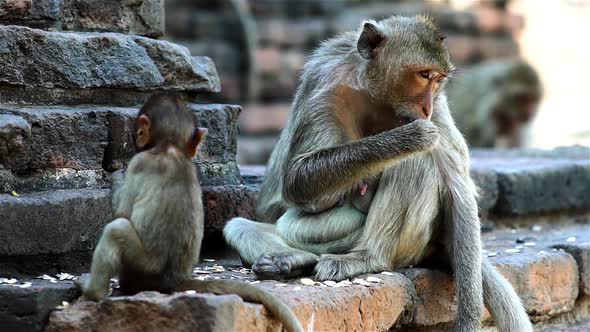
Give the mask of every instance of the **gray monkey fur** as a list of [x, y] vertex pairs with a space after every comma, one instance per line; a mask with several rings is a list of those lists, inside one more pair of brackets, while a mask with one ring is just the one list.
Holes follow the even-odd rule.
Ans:
[[[338, 110], [338, 89], [343, 86], [365, 93], [373, 100], [389, 104], [400, 114], [407, 113], [410, 105], [401, 98], [399, 91], [400, 69], [406, 64], [429, 64], [451, 73], [453, 67], [436, 29], [426, 17], [392, 17], [379, 22], [368, 21], [360, 29], [326, 41], [312, 54], [305, 66], [293, 103], [289, 120], [271, 157], [257, 207], [257, 222], [235, 217], [225, 227], [224, 234], [228, 243], [237, 250], [245, 263], [251, 264], [259, 277], [293, 277], [314, 271], [317, 280], [342, 280], [359, 274], [399, 268], [417, 264], [434, 253], [448, 259], [457, 280], [458, 309], [455, 331], [477, 331], [481, 329], [482, 305], [485, 301], [501, 331], [532, 331], [531, 323], [515, 291], [486, 259], [481, 258], [480, 226], [477, 213], [476, 188], [469, 174], [469, 154], [465, 140], [454, 124], [443, 88], [436, 93], [431, 121], [419, 120], [374, 134], [351, 138], [342, 128], [334, 115]], [[379, 56], [372, 60], [360, 55], [358, 47], [369, 45], [358, 40], [368, 24], [387, 38], [378, 48]], [[363, 182], [369, 182], [369, 203], [355, 195]], [[344, 193], [348, 199], [343, 205], [337, 204]], [[444, 255], [433, 249], [438, 246], [444, 247]]]

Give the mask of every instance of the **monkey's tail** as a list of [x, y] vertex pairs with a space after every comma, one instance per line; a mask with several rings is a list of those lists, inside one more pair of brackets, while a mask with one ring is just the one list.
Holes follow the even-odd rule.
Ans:
[[482, 259], [482, 277], [484, 301], [490, 310], [495, 321], [499, 331], [506, 332], [518, 331], [521, 332], [532, 332], [533, 330], [530, 320], [518, 296], [512, 286], [506, 280], [495, 268], [487, 259]]
[[276, 317], [281, 321], [288, 331], [293, 332], [304, 332], [303, 327], [289, 306], [288, 306], [275, 295], [265, 290], [246, 283], [233, 280], [187, 280], [177, 287], [178, 291], [193, 290], [200, 292], [209, 292], [221, 295], [230, 294], [234, 294], [238, 295], [247, 301], [262, 304]]

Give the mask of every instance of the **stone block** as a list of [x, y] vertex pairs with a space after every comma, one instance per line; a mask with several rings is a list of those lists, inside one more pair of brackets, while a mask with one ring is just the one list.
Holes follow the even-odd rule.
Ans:
[[206, 224], [205, 235], [211, 234], [214, 236], [221, 234], [224, 226], [231, 218], [240, 216], [249, 219], [253, 219], [254, 215], [254, 209], [259, 189], [258, 185], [248, 185], [222, 186], [209, 186], [203, 187], [203, 204], [205, 208]]
[[62, 306], [63, 301], [69, 302], [78, 296], [79, 293], [71, 282], [59, 282], [55, 284], [49, 282], [45, 280], [33, 280], [31, 286], [27, 288], [23, 288], [0, 284], [0, 330], [4, 331], [19, 332], [43, 331], [50, 313], [58, 306]]
[[165, 30], [164, 13], [164, 0], [144, 0], [140, 1], [132, 0], [110, 0], [102, 1], [98, 6], [94, 0], [63, 0], [63, 7], [61, 19], [61, 26], [63, 30], [82, 31], [108, 31], [141, 35], [153, 37], [158, 37], [163, 35]]
[[590, 186], [586, 185], [590, 182], [590, 160], [523, 159], [509, 159], [502, 165], [498, 165], [496, 169], [498, 179], [499, 197], [493, 212], [498, 215], [518, 215], [568, 209], [572, 210], [577, 209], [585, 210], [590, 208]]
[[26, 16], [29, 12], [31, 8], [32, 4], [32, 0], [3, 0], [0, 4], [0, 21], [3, 22], [9, 21], [17, 19], [21, 19]]
[[23, 195], [16, 197], [5, 194], [0, 194], [0, 214], [2, 218], [0, 225], [0, 256], [30, 256], [46, 254], [58, 255], [68, 252], [91, 250], [96, 242], [102, 226], [112, 219], [110, 203], [110, 191], [106, 189], [81, 189], [79, 190], [63, 190]]
[[156, 37], [162, 36], [164, 32], [164, 0], [144, 0], [140, 1], [130, 0], [110, 0], [102, 1], [99, 7], [93, 0], [8, 0], [0, 3], [0, 22], [7, 24], [13, 24], [45, 29], [69, 31], [94, 31], [115, 32]]
[[[188, 92], [220, 92], [220, 84], [213, 62], [205, 57], [192, 57], [186, 48], [168, 42], [140, 37], [135, 37], [112, 33], [69, 33], [49, 32], [17, 26], [0, 26], [0, 60], [4, 65], [0, 77], [2, 97], [0, 103], [67, 103], [106, 103], [111, 104], [121, 98], [100, 98], [87, 90], [94, 89], [107, 89], [120, 90], [118, 94], [128, 95], [127, 102], [137, 101], [140, 97], [133, 95], [148, 91], [163, 90], [184, 90]], [[88, 94], [94, 97], [87, 100], [83, 98]]]
[[[3, 145], [9, 153], [0, 157], [0, 164], [4, 170], [0, 171], [0, 178], [7, 179], [0, 189], [23, 191], [77, 188], [85, 184], [91, 187], [102, 187], [104, 182], [100, 179], [104, 174], [101, 169], [112, 171], [123, 168], [135, 152], [133, 139], [134, 121], [137, 112], [136, 108], [102, 107], [30, 107], [0, 106], [0, 142], [12, 142], [18, 133], [26, 138], [18, 140], [20, 149], [12, 149], [13, 144], [0, 144], [0, 152]], [[203, 185], [240, 184], [241, 182], [235, 161], [236, 148], [237, 120], [241, 107], [231, 105], [208, 105], [190, 105], [197, 116], [200, 126], [208, 128], [209, 132], [195, 160], [199, 167]], [[26, 135], [26, 128], [30, 128], [30, 134]]]
[[10, 193], [14, 191], [18, 194], [61, 189], [105, 188], [108, 187], [109, 180], [107, 174], [103, 169], [91, 170], [77, 170], [69, 168], [53, 168], [55, 169], [29, 170], [24, 173], [7, 170], [0, 170], [0, 193]]
[[[579, 293], [586, 296], [590, 295], [590, 240], [585, 242], [581, 242], [573, 243], [563, 242], [554, 246], [554, 248], [560, 249], [570, 254], [575, 260], [577, 264], [579, 276]], [[590, 228], [586, 231], [590, 232]]]
[[31, 136], [23, 141], [21, 152], [13, 153], [3, 161], [2, 166], [5, 169], [20, 171], [49, 168], [69, 168], [77, 170], [100, 169], [102, 165], [103, 156], [107, 143], [107, 136], [108, 132], [105, 112], [101, 112], [94, 109], [70, 109], [41, 107], [37, 108], [20, 108], [7, 106], [0, 108], [1, 113], [17, 115], [26, 121], [31, 128]]
[[543, 319], [570, 311], [574, 306], [579, 291], [578, 282], [579, 277], [576, 262], [569, 254], [559, 251], [542, 251], [529, 255], [509, 255], [492, 260], [499, 270], [515, 288], [521, 299], [529, 315], [537, 319]]
[[14, 154], [19, 153], [24, 149], [24, 141], [30, 137], [31, 133], [31, 127], [25, 119], [21, 117], [9, 114], [0, 114], [0, 166], [8, 162], [10, 157]]

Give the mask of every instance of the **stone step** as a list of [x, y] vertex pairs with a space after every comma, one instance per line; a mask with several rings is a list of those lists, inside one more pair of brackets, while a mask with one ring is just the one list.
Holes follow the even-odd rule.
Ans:
[[[110, 202], [111, 194], [110, 189], [77, 189], [75, 190], [58, 190], [36, 193], [23, 194], [16, 197], [9, 194], [0, 194], [0, 275], [15, 275], [65, 270], [72, 271], [83, 271], [89, 268], [91, 253], [104, 225], [113, 219]], [[233, 217], [240, 216], [251, 218], [257, 192], [257, 185], [203, 186], [203, 200], [205, 208], [206, 240], [203, 246], [216, 247], [222, 241], [221, 230], [227, 221]]]
[[0, 73], [0, 104], [103, 104], [125, 106], [138, 104], [144, 101], [151, 91], [167, 90], [191, 93], [204, 92], [220, 92], [220, 84], [214, 64], [208, 57], [192, 57], [187, 48], [168, 42], [144, 37], [111, 33], [73, 33], [51, 32], [19, 26], [0, 26], [0, 39], [4, 41], [0, 47], [0, 60], [3, 64], [3, 69]]
[[[334, 287], [318, 283], [308, 285], [299, 280], [254, 282], [254, 275], [248, 270], [240, 269], [239, 260], [231, 258], [200, 264], [201, 271], [216, 264], [223, 266], [226, 272], [199, 273], [194, 276], [242, 280], [273, 292], [290, 305], [305, 327], [318, 331], [382, 331], [391, 329], [395, 331], [438, 331], [452, 323], [456, 312], [453, 281], [447, 274], [440, 271], [417, 268], [360, 276], [366, 285], [356, 284]], [[576, 313], [576, 320], [590, 319], [585, 309], [590, 303], [590, 298], [581, 285], [589, 282], [587, 258], [590, 254], [590, 224], [553, 226], [533, 231], [526, 229], [502, 229], [483, 236], [485, 255], [495, 252], [492, 262], [514, 286], [532, 320], [540, 327], [547, 328], [547, 324]], [[157, 331], [172, 326], [182, 330], [242, 331], [263, 330], [279, 331], [281, 325], [260, 305], [245, 303], [235, 295], [216, 296], [207, 294], [178, 293], [166, 295], [155, 292], [144, 292], [134, 296], [114, 296], [98, 304], [81, 299], [65, 309], [53, 311], [47, 331], [75, 331], [123, 329], [133, 331]], [[535, 246], [526, 245], [514, 252], [505, 250], [517, 248], [522, 237], [534, 238]], [[578, 257], [556, 247], [569, 246], [583, 254]], [[485, 325], [492, 324], [487, 310], [484, 317]], [[571, 235], [577, 236], [575, 241], [568, 239]], [[15, 286], [0, 286], [0, 290]], [[26, 281], [19, 280], [18, 285]]]
[[91, 0], [74, 0], [70, 1], [56, 0], [10, 0], [0, 2], [0, 23], [22, 25], [38, 28], [69, 31], [109, 31], [134, 34], [155, 37], [162, 36], [164, 32], [164, 0], [144, 0], [139, 3], [131, 1], [115, 1], [105, 2], [98, 6]]
[[[86, 106], [75, 107], [59, 106], [20, 106], [2, 105], [0, 109], [0, 151], [6, 146], [4, 153], [0, 154], [0, 179], [4, 180], [2, 186], [3, 192], [27, 192], [57, 189], [69, 189], [87, 187], [99, 188], [104, 187], [108, 180], [103, 169], [110, 171], [121, 168], [134, 155], [133, 129], [137, 108]], [[241, 184], [235, 160], [237, 128], [237, 118], [240, 112], [240, 107], [231, 105], [202, 105], [192, 104], [191, 108], [196, 114], [199, 120], [199, 125], [210, 129], [207, 137], [197, 156], [196, 161], [199, 166], [203, 185]]]

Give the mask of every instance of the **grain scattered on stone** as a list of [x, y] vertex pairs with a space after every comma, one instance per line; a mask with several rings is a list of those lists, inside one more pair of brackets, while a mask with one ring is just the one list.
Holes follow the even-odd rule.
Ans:
[[315, 282], [312, 280], [308, 278], [303, 278], [299, 281], [303, 284], [309, 286], [311, 286], [315, 285]]
[[366, 286], [370, 286], [370, 283], [363, 279], [361, 279], [357, 278], [352, 281], [353, 284], [356, 284]]

